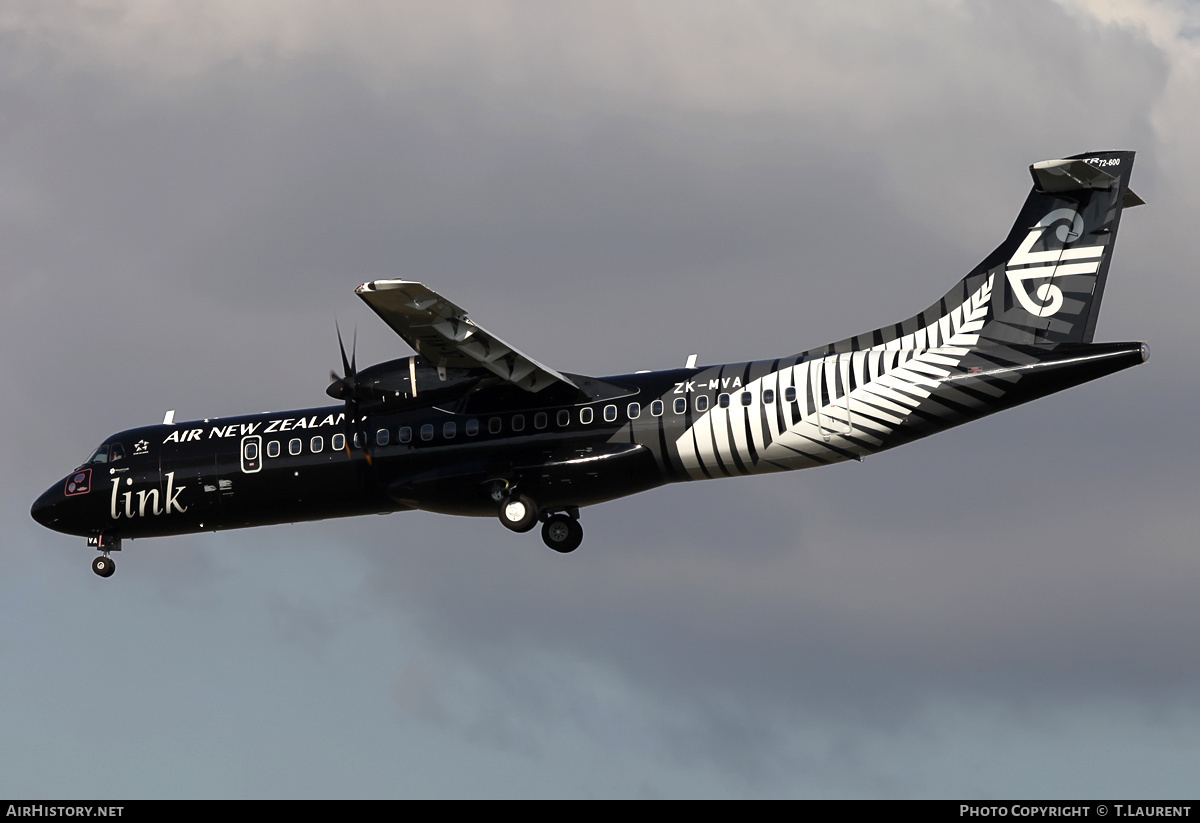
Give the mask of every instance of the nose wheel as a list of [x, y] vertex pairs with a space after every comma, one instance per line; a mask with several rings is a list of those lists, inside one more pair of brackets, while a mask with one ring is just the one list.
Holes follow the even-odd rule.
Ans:
[[115, 571], [115, 563], [108, 555], [97, 557], [92, 561], [92, 569], [95, 574], [103, 578], [111, 577]]

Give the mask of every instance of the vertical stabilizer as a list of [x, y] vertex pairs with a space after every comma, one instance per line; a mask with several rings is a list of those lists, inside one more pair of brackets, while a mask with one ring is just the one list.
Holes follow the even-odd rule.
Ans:
[[1143, 201], [1129, 189], [1134, 151], [1091, 152], [1067, 158], [1036, 163], [1029, 167], [1034, 184], [1006, 240], [935, 304], [909, 319], [806, 352], [802, 356], [816, 356], [881, 347], [914, 348], [910, 342], [928, 338], [924, 332], [965, 309], [981, 292], [990, 294], [988, 315], [979, 335], [978, 345], [1050, 345], [1092, 342], [1123, 208], [1141, 205]]

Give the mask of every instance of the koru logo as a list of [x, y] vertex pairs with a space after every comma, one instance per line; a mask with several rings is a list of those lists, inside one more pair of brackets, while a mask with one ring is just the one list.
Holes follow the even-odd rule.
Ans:
[[[1064, 298], [1061, 288], [1053, 283], [1053, 278], [1060, 276], [1097, 274], [1104, 250], [1104, 245], [1070, 247], [1083, 233], [1085, 223], [1075, 210], [1064, 208], [1052, 211], [1036, 224], [1007, 264], [1006, 273], [1012, 292], [1024, 310], [1038, 317], [1049, 317], [1057, 313], [1063, 306]], [[1031, 251], [1048, 229], [1057, 223], [1055, 235], [1064, 247], [1039, 251]], [[1031, 295], [1027, 284], [1032, 280], [1045, 280]]]

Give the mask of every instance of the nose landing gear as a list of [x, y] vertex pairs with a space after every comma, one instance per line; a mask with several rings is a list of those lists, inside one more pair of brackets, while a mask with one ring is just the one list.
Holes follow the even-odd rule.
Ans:
[[121, 540], [119, 536], [101, 533], [88, 537], [88, 546], [95, 548], [103, 552], [103, 556], [97, 557], [92, 561], [92, 569], [94, 573], [103, 578], [111, 577], [115, 571], [115, 563], [109, 556], [110, 551], [121, 551]]

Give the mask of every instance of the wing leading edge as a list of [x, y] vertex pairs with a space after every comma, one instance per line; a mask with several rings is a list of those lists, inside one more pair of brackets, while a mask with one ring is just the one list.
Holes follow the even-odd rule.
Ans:
[[398, 280], [377, 280], [359, 286], [355, 291], [377, 315], [422, 357], [437, 366], [455, 368], [484, 368], [506, 381], [530, 392], [538, 392], [558, 382], [578, 389], [571, 379], [527, 356], [470, 320], [465, 310], [419, 282]]

